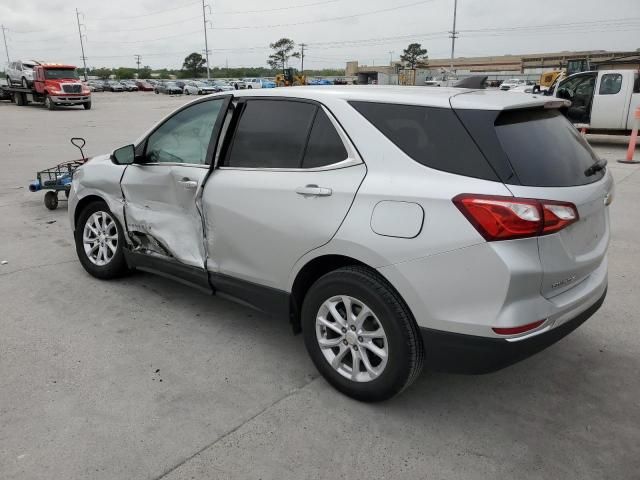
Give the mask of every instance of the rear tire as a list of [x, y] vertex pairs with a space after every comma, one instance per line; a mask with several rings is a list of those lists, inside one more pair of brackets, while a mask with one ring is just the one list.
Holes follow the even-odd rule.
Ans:
[[10, 77], [7, 74], [6, 78], [7, 84], [10, 88], [13, 84], [13, 83]]
[[[401, 297], [385, 279], [369, 268], [358, 266], [342, 267], [325, 275], [313, 284], [304, 298], [301, 315], [304, 339], [307, 350], [317, 368], [327, 381], [344, 394], [361, 401], [370, 402], [386, 400], [401, 392], [417, 378], [422, 369], [424, 352], [421, 336], [411, 313]], [[370, 311], [362, 320], [358, 315], [366, 309]], [[337, 320], [327, 305], [341, 316]], [[347, 316], [347, 304], [351, 312]], [[335, 367], [330, 362], [337, 362]], [[321, 321], [325, 318], [329, 323]]]
[[14, 94], [14, 99], [17, 106], [23, 106], [26, 104], [25, 97], [23, 93], [22, 93], [19, 92]]
[[[80, 261], [85, 270], [94, 277], [102, 279], [111, 279], [120, 277], [129, 272], [123, 252], [125, 241], [122, 227], [105, 202], [97, 201], [86, 206], [79, 216], [74, 233], [77, 254]], [[104, 254], [99, 253], [102, 249]], [[115, 244], [115, 252], [113, 248]]]
[[53, 210], [57, 209], [58, 205], [58, 199], [57, 192], [53, 191], [49, 191], [45, 193], [44, 202], [45, 205], [47, 209], [52, 210]]

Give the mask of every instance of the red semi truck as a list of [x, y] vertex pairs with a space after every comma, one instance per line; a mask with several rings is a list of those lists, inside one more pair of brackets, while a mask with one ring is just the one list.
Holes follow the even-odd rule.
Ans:
[[50, 110], [54, 110], [58, 106], [68, 106], [81, 105], [87, 110], [91, 108], [91, 93], [88, 87], [81, 82], [76, 71], [76, 67], [72, 65], [45, 63], [41, 63], [34, 66], [33, 85], [29, 88], [6, 86], [2, 88], [4, 96], [9, 96], [17, 105], [22, 106], [31, 103], [41, 103]]

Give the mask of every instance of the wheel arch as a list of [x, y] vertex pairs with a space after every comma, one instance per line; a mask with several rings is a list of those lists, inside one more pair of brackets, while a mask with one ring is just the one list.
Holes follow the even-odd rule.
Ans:
[[300, 314], [305, 296], [308, 291], [315, 281], [327, 273], [342, 267], [355, 265], [367, 267], [374, 271], [376, 270], [363, 262], [352, 257], [336, 254], [325, 254], [314, 258], [310, 260], [298, 271], [291, 287], [290, 304], [290, 320], [295, 333], [299, 333], [301, 330]]
[[78, 222], [79, 217], [84, 209], [90, 204], [96, 202], [102, 202], [107, 203], [105, 199], [97, 195], [91, 194], [86, 196], [79, 200], [75, 208], [73, 216], [73, 230], [75, 230]]

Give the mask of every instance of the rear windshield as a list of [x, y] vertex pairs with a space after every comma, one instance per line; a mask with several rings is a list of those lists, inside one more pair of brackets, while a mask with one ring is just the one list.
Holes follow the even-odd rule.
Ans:
[[414, 161], [431, 168], [460, 175], [495, 181], [499, 179], [452, 109], [409, 105], [353, 101], [349, 103], [384, 135]]
[[572, 124], [558, 110], [538, 109], [520, 109], [509, 111], [498, 112], [469, 110], [456, 110], [457, 113], [499, 175], [504, 183], [518, 185], [544, 187], [562, 187], [583, 185], [599, 181], [604, 175], [604, 169], [588, 176], [585, 171], [599, 159], [594, 152]]

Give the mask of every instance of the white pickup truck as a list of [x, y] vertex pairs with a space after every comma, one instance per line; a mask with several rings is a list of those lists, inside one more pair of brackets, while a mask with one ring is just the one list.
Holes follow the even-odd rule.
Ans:
[[634, 70], [605, 70], [578, 73], [565, 78], [545, 94], [572, 101], [571, 105], [565, 113], [573, 123], [590, 130], [618, 130], [627, 131], [633, 129], [635, 124], [634, 112], [640, 105], [640, 83], [639, 72]]

